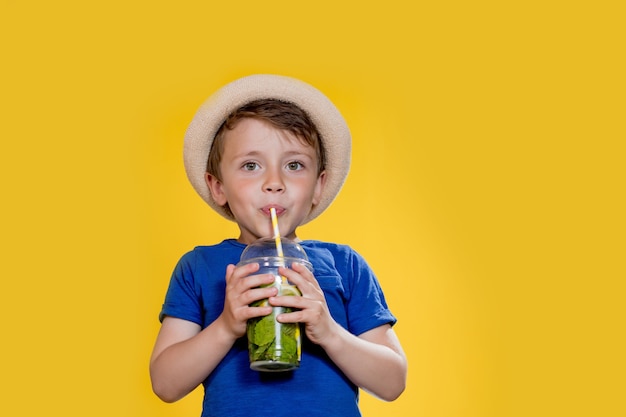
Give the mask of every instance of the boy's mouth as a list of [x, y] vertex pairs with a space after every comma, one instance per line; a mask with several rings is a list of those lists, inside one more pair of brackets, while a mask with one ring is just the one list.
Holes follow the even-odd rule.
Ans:
[[261, 208], [261, 210], [266, 216], [270, 216], [270, 209], [274, 207], [276, 211], [276, 215], [279, 216], [283, 213], [285, 212], [285, 208], [277, 205], [270, 204]]

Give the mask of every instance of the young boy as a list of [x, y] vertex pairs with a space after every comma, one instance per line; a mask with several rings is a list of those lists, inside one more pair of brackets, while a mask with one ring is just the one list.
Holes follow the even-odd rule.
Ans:
[[[276, 208], [281, 236], [297, 241], [296, 227], [315, 218], [332, 202], [342, 185], [349, 169], [351, 134], [337, 109], [323, 94], [309, 85], [287, 77], [267, 75], [256, 75], [240, 79], [222, 88], [201, 107], [187, 130], [184, 153], [186, 170], [191, 183], [204, 200], [222, 216], [237, 223], [240, 233], [237, 239], [228, 239], [217, 245], [197, 247], [183, 256], [175, 268], [160, 317], [162, 324], [150, 362], [150, 372], [154, 391], [163, 401], [172, 402], [182, 398], [202, 383], [205, 389], [202, 416], [232, 417], [253, 415], [346, 417], [359, 416], [358, 401], [359, 387], [385, 400], [395, 400], [405, 388], [407, 367], [406, 358], [392, 328], [396, 320], [389, 310], [377, 280], [363, 259], [347, 246], [310, 240], [299, 241], [313, 265], [314, 274], [298, 263], [278, 271], [300, 289], [302, 296], [278, 296], [276, 288], [260, 286], [273, 282], [272, 275], [255, 275], [259, 264], [234, 267], [246, 245], [260, 238], [273, 236], [269, 208]], [[258, 372], [250, 369], [246, 341], [246, 320], [270, 314], [272, 307], [250, 307], [252, 302], [266, 298], [275, 306], [291, 307], [297, 310], [277, 316], [277, 321], [302, 323], [304, 331], [301, 366], [294, 371], [273, 373]]]

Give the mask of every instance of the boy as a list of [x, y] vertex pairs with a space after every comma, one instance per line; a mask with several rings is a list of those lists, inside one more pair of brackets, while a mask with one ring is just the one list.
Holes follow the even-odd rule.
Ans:
[[[386, 400], [395, 400], [405, 388], [407, 364], [405, 356], [392, 328], [396, 320], [389, 310], [376, 278], [363, 259], [347, 246], [309, 240], [300, 242], [313, 265], [314, 274], [298, 263], [278, 271], [299, 288], [303, 296], [278, 296], [275, 287], [260, 287], [273, 281], [272, 275], [254, 275], [258, 264], [235, 267], [245, 246], [259, 238], [272, 236], [270, 208], [277, 210], [281, 237], [297, 240], [296, 228], [317, 216], [332, 202], [342, 185], [349, 169], [350, 135], [344, 120], [332, 103], [316, 89], [297, 80], [280, 76], [256, 75], [240, 79], [222, 88], [201, 107], [187, 130], [184, 153], [186, 170], [193, 187], [209, 205], [224, 217], [237, 223], [240, 233], [237, 239], [228, 239], [217, 245], [198, 247], [181, 258], [173, 274], [161, 315], [162, 324], [150, 362], [153, 390], [164, 401], [173, 402], [183, 397], [202, 383], [205, 389], [202, 416], [228, 417], [257, 415], [288, 416], [359, 416], [358, 387]], [[250, 369], [246, 341], [246, 320], [270, 314], [271, 307], [250, 307], [251, 302], [266, 298], [275, 306], [291, 307], [297, 310], [277, 316], [278, 321], [303, 323], [304, 333], [301, 367], [294, 371], [275, 373], [258, 372]]]

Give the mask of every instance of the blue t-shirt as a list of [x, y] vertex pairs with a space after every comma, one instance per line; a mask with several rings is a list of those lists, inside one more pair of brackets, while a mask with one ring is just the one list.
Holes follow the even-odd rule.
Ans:
[[[358, 389], [335, 365], [321, 348], [308, 340], [303, 333], [302, 356], [300, 367], [294, 371], [271, 373], [250, 370], [246, 336], [238, 340], [220, 363], [203, 383], [205, 390], [202, 417], [228, 417], [266, 415], [277, 417], [298, 415], [328, 417], [360, 417], [358, 406]], [[314, 275], [323, 291], [332, 317], [349, 332], [357, 335], [385, 324], [395, 324], [396, 320], [389, 310], [377, 279], [362, 257], [348, 246], [309, 240], [300, 242], [313, 266]], [[181, 258], [174, 271], [160, 317], [170, 316], [197, 323], [203, 330], [222, 313], [224, 304], [226, 265], [237, 264], [245, 245], [233, 240], [226, 240], [217, 245], [196, 247]]]

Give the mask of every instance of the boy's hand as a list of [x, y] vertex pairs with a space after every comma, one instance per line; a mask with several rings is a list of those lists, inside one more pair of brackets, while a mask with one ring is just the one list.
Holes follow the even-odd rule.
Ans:
[[231, 264], [227, 266], [226, 273], [226, 287], [225, 294], [224, 309], [220, 317], [223, 322], [234, 338], [242, 337], [246, 331], [246, 323], [249, 318], [267, 315], [272, 312], [272, 306], [256, 307], [250, 307], [249, 305], [256, 301], [277, 295], [277, 287], [257, 288], [263, 285], [271, 284], [274, 280], [274, 276], [268, 274], [250, 275], [259, 270], [259, 265], [255, 263], [237, 267]]
[[278, 272], [292, 283], [296, 285], [302, 294], [302, 296], [274, 296], [269, 299], [270, 305], [277, 306], [290, 307], [299, 310], [293, 312], [280, 314], [277, 318], [278, 322], [288, 323], [299, 322], [304, 324], [307, 337], [314, 343], [321, 344], [334, 334], [334, 328], [338, 325], [331, 316], [323, 292], [313, 274], [304, 266], [298, 263], [294, 263], [291, 269], [280, 267]]

